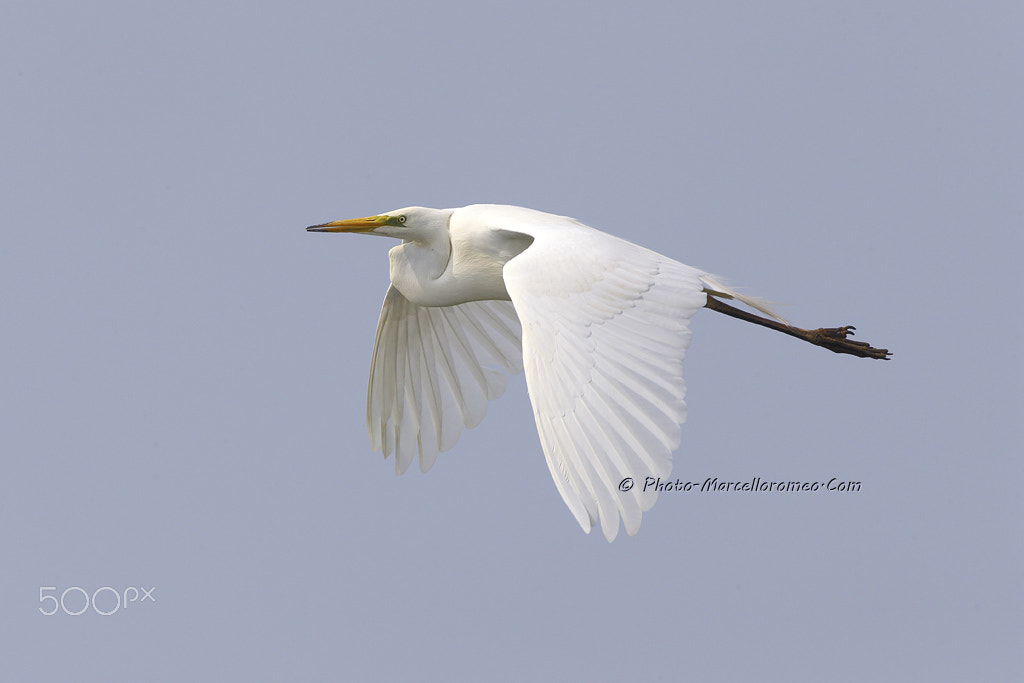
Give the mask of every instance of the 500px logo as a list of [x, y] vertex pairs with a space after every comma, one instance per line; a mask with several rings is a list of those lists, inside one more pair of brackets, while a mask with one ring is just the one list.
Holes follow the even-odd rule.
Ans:
[[97, 589], [91, 595], [84, 589], [77, 586], [68, 587], [61, 592], [59, 598], [54, 594], [48, 594], [59, 589], [53, 586], [43, 586], [39, 588], [40, 604], [39, 610], [43, 615], [50, 616], [62, 611], [66, 614], [76, 616], [83, 614], [91, 607], [98, 615], [109, 616], [123, 608], [127, 609], [130, 603], [150, 601], [155, 602], [153, 594], [155, 587], [147, 589], [143, 587], [126, 587], [121, 593], [109, 586], [104, 586]]

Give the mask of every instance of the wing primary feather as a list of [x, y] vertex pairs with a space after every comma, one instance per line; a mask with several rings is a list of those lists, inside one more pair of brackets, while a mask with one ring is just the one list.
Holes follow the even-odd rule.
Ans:
[[366, 414], [367, 428], [372, 450], [382, 450], [383, 444], [382, 424], [383, 420], [380, 399], [382, 393], [383, 373], [379, 371], [378, 363], [383, 335], [387, 325], [387, 321], [390, 314], [386, 297], [378, 323], [371, 360], [367, 394], [367, 409]]
[[548, 435], [553, 443], [551, 452], [545, 451], [546, 456], [550, 453], [550, 457], [562, 459], [570, 476], [569, 480], [577, 496], [586, 509], [588, 519], [587, 532], [600, 520], [597, 495], [591, 476], [582, 459], [569, 442], [569, 437], [564, 419], [560, 420], [557, 426], [551, 419], [547, 420]]
[[418, 450], [419, 432], [416, 423], [416, 398], [413, 390], [414, 374], [411, 364], [412, 358], [409, 349], [410, 315], [402, 319], [401, 331], [405, 333], [399, 340], [398, 370], [401, 378], [398, 387], [397, 401], [399, 408], [396, 418], [397, 431], [396, 436], [397, 449], [396, 454], [396, 474], [402, 474], [407, 470]]
[[419, 328], [420, 350], [429, 390], [429, 398], [426, 402], [433, 431], [433, 457], [429, 464], [421, 462], [421, 468], [425, 466], [424, 472], [432, 465], [442, 447], [443, 419], [443, 409], [444, 403], [441, 395], [440, 378], [438, 374], [438, 363], [435, 352], [432, 316], [429, 310], [422, 312]]
[[558, 449], [552, 438], [554, 430], [550, 424], [550, 418], [538, 415], [537, 420], [540, 442], [547, 461], [552, 478], [562, 498], [583, 530], [589, 534], [592, 528], [593, 516], [589, 511], [573, 481], [581, 478], [567, 469], [571, 466], [565, 458], [555, 459], [552, 454], [556, 453]]
[[436, 459], [437, 451], [437, 440], [433, 420], [430, 414], [434, 402], [431, 387], [434, 368], [426, 359], [426, 345], [421, 326], [422, 318], [426, 317], [421, 309], [416, 308], [408, 318], [408, 349], [410, 386], [413, 409], [413, 425], [415, 429], [418, 455], [421, 471], [427, 471]]
[[[592, 454], [591, 461], [594, 465], [603, 488], [617, 509], [612, 515], [620, 515], [631, 536], [639, 529], [641, 517], [640, 505], [632, 493], [621, 494], [616, 485], [626, 476], [630, 476], [630, 468], [621, 451], [613, 446], [614, 438], [606, 428], [607, 423], [594, 415], [588, 402], [582, 402], [576, 413], [582, 434], [586, 435]], [[597, 436], [605, 437], [598, 441]], [[617, 531], [618, 519], [615, 523]]]
[[595, 457], [598, 452], [586, 430], [581, 426], [578, 415], [574, 413], [566, 417], [565, 423], [568, 428], [569, 436], [575, 447], [578, 442], [580, 446], [589, 447], [589, 453], [582, 452], [576, 447], [578, 458], [588, 476], [589, 488], [596, 501], [599, 519], [604, 535], [609, 541], [613, 540], [617, 534], [619, 522], [618, 505], [610, 493], [607, 483], [609, 475], [600, 457]]

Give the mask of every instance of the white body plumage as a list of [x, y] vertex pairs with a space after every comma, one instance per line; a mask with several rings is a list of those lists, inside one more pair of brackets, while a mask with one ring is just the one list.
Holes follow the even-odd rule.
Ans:
[[524, 370], [541, 443], [552, 477], [562, 497], [585, 532], [599, 523], [609, 542], [617, 535], [620, 517], [631, 535], [658, 495], [639, 486], [624, 492], [617, 487], [624, 478], [667, 477], [686, 415], [682, 360], [690, 339], [689, 318], [705, 304], [708, 290], [739, 298], [764, 311], [761, 305], [726, 289], [706, 273], [567, 218], [513, 206], [475, 205], [457, 209], [407, 208], [372, 217], [313, 226], [311, 230], [381, 234], [404, 240], [389, 252], [391, 285], [382, 307], [370, 371], [366, 422], [372, 446], [396, 457], [396, 472], [403, 473], [418, 453], [421, 470], [429, 470], [439, 453], [454, 445], [463, 427], [475, 427], [484, 416], [488, 402], [504, 393], [507, 374]]

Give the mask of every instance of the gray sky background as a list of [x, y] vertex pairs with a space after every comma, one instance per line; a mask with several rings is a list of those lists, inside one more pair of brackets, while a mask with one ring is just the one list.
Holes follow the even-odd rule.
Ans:
[[[1021, 282], [1024, 169], [1024, 11], [1020, 3], [384, 2], [369, 3], [6, 3], [0, 14], [0, 185], [2, 192], [0, 423], [0, 665], [7, 680], [397, 680], [569, 678], [581, 680], [1010, 680], [1023, 675]], [[724, 277], [748, 293], [785, 303], [783, 315], [806, 327], [856, 324], [860, 338], [895, 351], [888, 364], [841, 356], [702, 310], [686, 361], [689, 413], [673, 474], [685, 480], [859, 480], [859, 493], [664, 493], [634, 538], [582, 534], [546, 471], [522, 377], [429, 473], [399, 476], [369, 448], [364, 425], [365, 384], [377, 315], [387, 284], [386, 240], [304, 233], [305, 225], [417, 204], [442, 207], [506, 202], [565, 214]], [[41, 615], [40, 587], [154, 587], [155, 602], [135, 602], [111, 615]]]

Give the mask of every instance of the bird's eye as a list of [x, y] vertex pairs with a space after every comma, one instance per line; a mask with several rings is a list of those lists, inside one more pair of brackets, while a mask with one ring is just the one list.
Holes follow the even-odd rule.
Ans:
[[396, 218], [399, 224], [403, 224], [405, 223], [407, 219], [405, 215], [400, 215]]

